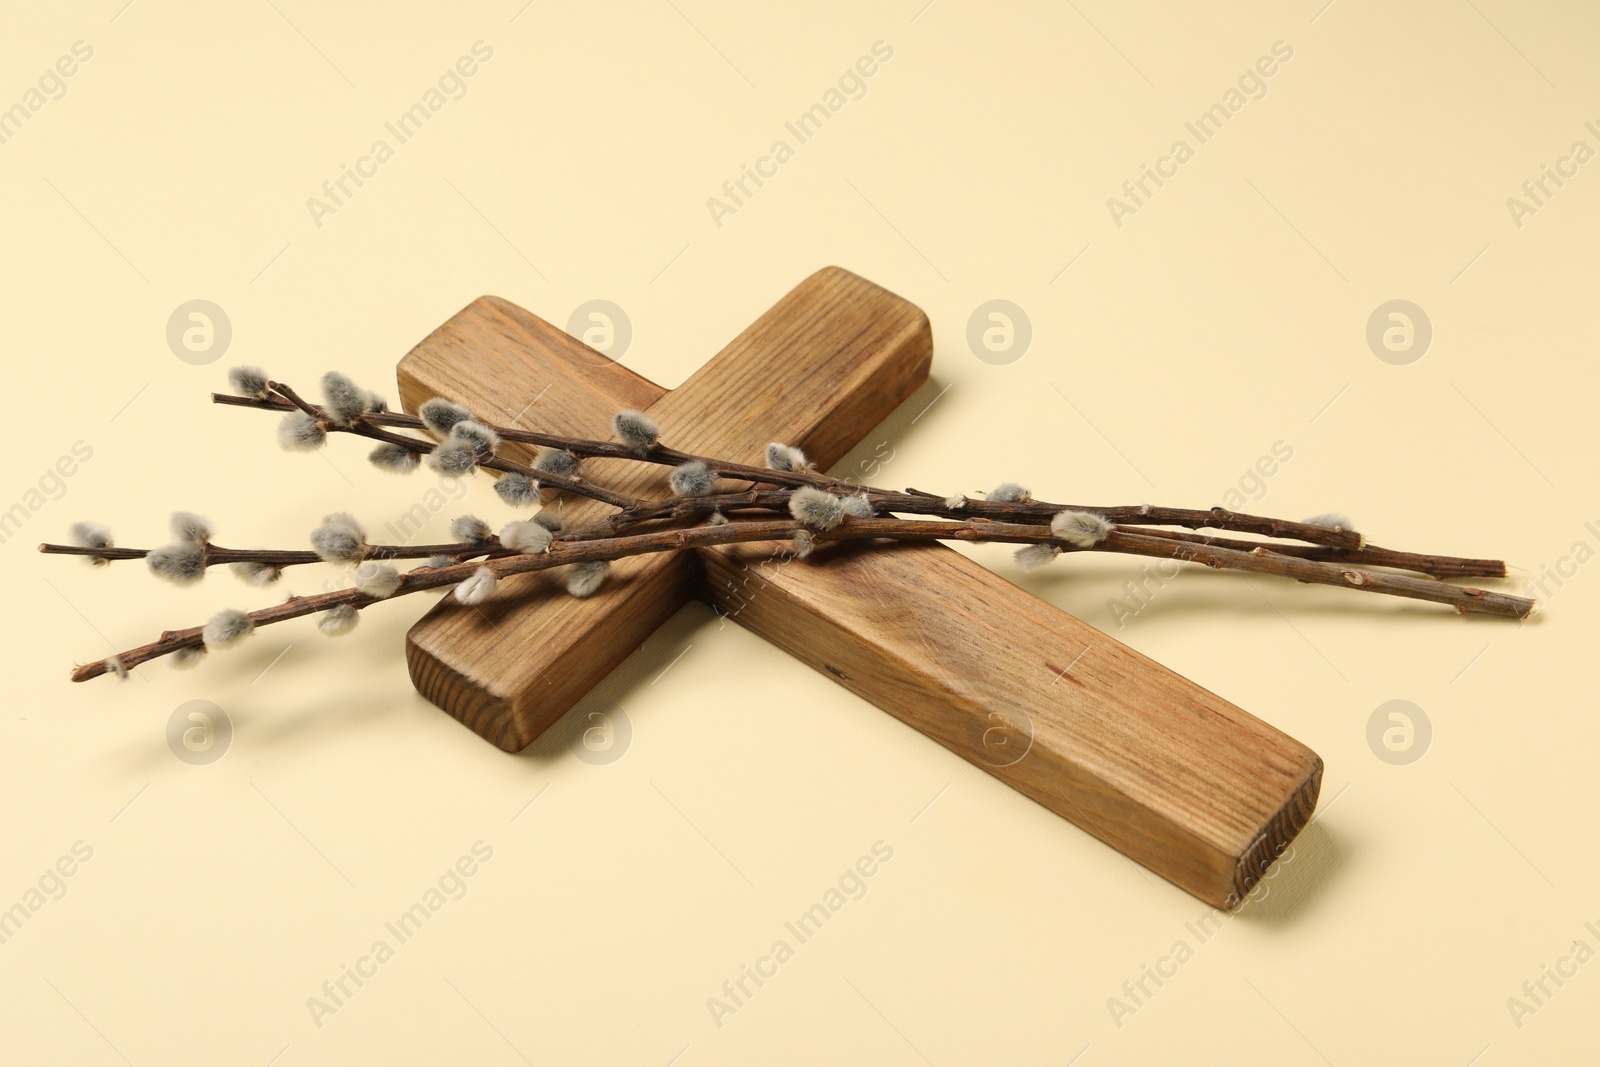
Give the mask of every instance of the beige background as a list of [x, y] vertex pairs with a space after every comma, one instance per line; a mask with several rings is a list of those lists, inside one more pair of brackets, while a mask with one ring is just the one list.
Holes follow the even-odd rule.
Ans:
[[[0, 151], [9, 426], [0, 507], [24, 506], [0, 550], [10, 606], [0, 767], [0, 907], [19, 902], [78, 841], [94, 853], [0, 950], [0, 1058], [10, 1063], [1150, 1063], [1548, 1063], [1592, 1060], [1600, 963], [1583, 967], [1518, 1026], [1506, 1002], [1600, 928], [1600, 866], [1593, 849], [1596, 707], [1581, 659], [1593, 654], [1600, 528], [1593, 457], [1593, 272], [1600, 177], [1591, 163], [1518, 227], [1506, 200], [1592, 134], [1600, 12], [1578, 3], [1244, 4], [1207, 12], [1185, 5], [735, 5], [710, 2], [346, 5], [100, 1], [13, 9], [0, 38], [0, 107], [16, 102], [80, 39], [94, 54]], [[1262, 898], [1202, 944], [1190, 929], [1208, 909], [707, 609], [687, 608], [584, 708], [626, 718], [632, 741], [613, 763], [580, 760], [577, 716], [521, 758], [497, 752], [411, 692], [400, 647], [420, 600], [396, 602], [338, 645], [292, 623], [188, 674], [151, 663], [126, 683], [67, 684], [67, 667], [264, 597], [220, 573], [193, 590], [157, 586], [137, 564], [99, 570], [32, 552], [80, 517], [110, 522], [124, 545], [159, 544], [172, 508], [206, 511], [224, 543], [296, 545], [324, 511], [349, 508], [379, 527], [418, 501], [430, 482], [382, 477], [347, 440], [314, 457], [279, 453], [267, 418], [206, 403], [231, 363], [253, 361], [294, 382], [335, 366], [391, 393], [396, 358], [475, 295], [496, 292], [561, 325], [583, 300], [614, 300], [634, 326], [626, 364], [674, 386], [796, 281], [827, 262], [848, 266], [926, 308], [938, 339], [933, 384], [867, 445], [893, 451], [879, 484], [972, 491], [1014, 477], [1048, 497], [1207, 506], [1244, 481], [1254, 510], [1291, 517], [1342, 509], [1385, 546], [1507, 557], [1520, 583], [1565, 569], [1536, 622], [1524, 626], [1241, 576], [1184, 573], [1119, 630], [1108, 603], [1138, 571], [1129, 559], [1079, 560], [1024, 577], [998, 547], [976, 553], [1000, 572], [1308, 742], [1327, 762], [1321, 813]], [[867, 888], [720, 1028], [706, 1004], [879, 840], [894, 850]], [[480, 39], [494, 58], [320, 228], [305, 204]], [[893, 59], [720, 228], [705, 204], [880, 40]], [[1294, 57], [1120, 229], [1106, 205], [1279, 40]], [[494, 858], [320, 1028], [306, 1005], [479, 840]], [[231, 350], [208, 367], [180, 362], [164, 340], [168, 315], [195, 297], [217, 302], [233, 323]], [[1374, 308], [1399, 297], [1422, 306], [1436, 334], [1423, 359], [1400, 367], [1376, 359], [1363, 334]], [[167, 719], [191, 699], [223, 708], [236, 736], [220, 762], [191, 767], [168, 751]], [[1023, 307], [1035, 334], [1022, 359], [992, 366], [967, 347], [968, 316], [995, 297]], [[1395, 698], [1423, 708], [1434, 737], [1421, 761], [1390, 766], [1367, 746], [1368, 717]], [[1107, 1002], [1182, 941], [1194, 954], [1119, 1027]], [[510, 516], [481, 479], [433, 523], [470, 508], [499, 524]], [[81, 440], [93, 455], [60, 483], [40, 477]], [[1247, 472], [1280, 441], [1294, 456], [1258, 484]], [[304, 592], [338, 576], [306, 569], [286, 584]]]

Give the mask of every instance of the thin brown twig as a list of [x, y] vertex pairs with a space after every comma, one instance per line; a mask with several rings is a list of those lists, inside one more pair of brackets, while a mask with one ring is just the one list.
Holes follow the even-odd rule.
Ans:
[[[720, 477], [763, 485], [796, 486], [811, 485], [842, 493], [864, 492], [880, 513], [934, 515], [955, 519], [971, 516], [1005, 521], [1046, 524], [1062, 510], [1089, 511], [1120, 525], [1180, 526], [1192, 530], [1211, 528], [1302, 541], [1317, 547], [1278, 545], [1274, 551], [1307, 559], [1403, 569], [1439, 577], [1505, 577], [1504, 561], [1401, 551], [1366, 545], [1361, 533], [1234, 512], [1220, 507], [1204, 510], [1135, 505], [1100, 506], [1033, 501], [1003, 502], [965, 498], [953, 509], [944, 497], [911, 488], [901, 493], [856, 485], [812, 470], [785, 472], [696, 455], [659, 444], [644, 457], [620, 444], [507, 427], [490, 426], [503, 439], [563, 449], [582, 456], [601, 456], [675, 465], [698, 460]], [[614, 531], [630, 528], [649, 517], [706, 513], [719, 507], [785, 510], [786, 494], [741, 493], [728, 497], [725, 504], [694, 503], [685, 508], [683, 500], [624, 502], [620, 495], [607, 500], [620, 510], [607, 520]], [[213, 394], [213, 402], [280, 409], [296, 406], [316, 414], [316, 409], [290, 391], [279, 401]], [[420, 417], [384, 411], [363, 416], [371, 423], [425, 429]], [[1247, 552], [1256, 547], [1252, 542], [1198, 538], [1200, 542]], [[513, 469], [539, 479], [536, 471], [491, 460], [482, 464], [490, 469]], [[596, 496], [547, 475], [539, 480], [552, 487]], [[385, 434], [381, 438], [425, 451], [401, 435]]]
[[1476, 577], [1505, 578], [1506, 572], [1505, 561], [1404, 552], [1367, 544], [1357, 549], [1344, 549], [1330, 546], [1250, 541], [1185, 532], [1148, 530], [1144, 532], [1173, 539], [1244, 551], [1266, 548], [1275, 553], [1306, 559], [1368, 567], [1384, 567], [1410, 571], [1440, 579]]
[[[1349, 550], [1323, 546], [1255, 542], [1168, 530], [1146, 530], [1152, 536], [1249, 552], [1266, 546], [1276, 554], [1363, 567], [1383, 567], [1406, 570], [1438, 578], [1505, 577], [1504, 561], [1406, 553], [1371, 545]], [[787, 502], [788, 490], [766, 490], [710, 497], [688, 498], [649, 502], [651, 507], [625, 509], [592, 524], [559, 533], [556, 540], [588, 540], [613, 536], [651, 520], [692, 518], [717, 511], [739, 513], [748, 507], [782, 511]], [[470, 542], [430, 545], [368, 545], [362, 559], [422, 559], [438, 555], [471, 557], [515, 554], [499, 546], [497, 538], [487, 543]], [[207, 566], [245, 562], [284, 567], [322, 562], [322, 557], [310, 550], [236, 549], [208, 544], [204, 561]], [[153, 550], [142, 548], [101, 548], [45, 543], [38, 546], [40, 553], [82, 556], [114, 561], [142, 559]]]
[[[642, 502], [563, 536], [572, 538], [608, 536], [653, 520], [682, 519], [718, 511], [735, 515], [749, 509], [784, 512], [787, 508], [790, 490], [749, 490], [737, 493]], [[1270, 547], [1278, 553], [1316, 560], [1401, 569], [1438, 577], [1505, 577], [1504, 561], [1403, 552], [1370, 545], [1350, 549], [1324, 545], [1273, 543]], [[1150, 534], [1248, 552], [1266, 543], [1174, 531], [1149, 529]], [[904, 495], [869, 491], [868, 498], [883, 511], [895, 511], [893, 499]], [[1051, 505], [1059, 510], [1089, 510], [1097, 514], [1119, 515], [1128, 509], [1066, 509]]]
[[[511, 550], [502, 548], [497, 540], [488, 543], [466, 542], [432, 545], [367, 545], [358, 562], [368, 560], [423, 559], [436, 556], [511, 554]], [[205, 549], [203, 563], [207, 566], [247, 562], [282, 567], [324, 562], [323, 557], [311, 550], [257, 549], [235, 549], [207, 543]], [[84, 556], [113, 561], [143, 559], [155, 550], [143, 548], [100, 548], [44, 543], [37, 546], [40, 552], [46, 554]]]
[[[249, 401], [244, 406], [285, 411], [297, 409], [312, 417], [324, 432], [342, 432], [396, 445], [421, 455], [432, 452], [436, 442], [387, 432], [380, 427], [385, 424], [408, 426], [412, 424], [389, 422], [387, 413], [365, 413], [348, 425], [342, 425], [330, 419], [324, 409], [305, 400], [286, 384], [271, 380], [266, 387], [282, 395], [283, 404], [274, 404], [268, 399], [234, 397], [229, 399]], [[521, 474], [552, 488], [559, 488], [577, 495], [598, 500], [621, 509], [638, 503], [637, 498], [625, 497], [586, 480], [536, 470], [497, 456], [477, 459], [477, 466], [506, 473]], [[213, 402], [222, 402], [223, 394], [213, 394]], [[425, 428], [419, 419], [415, 419], [415, 428]]]
[[[879, 510], [902, 514], [940, 515], [954, 520], [970, 516], [1007, 521], [1046, 524], [1061, 510], [1090, 511], [1122, 525], [1176, 525], [1192, 529], [1213, 528], [1293, 539], [1347, 550], [1360, 549], [1364, 540], [1360, 532], [1233, 512], [1219, 507], [1204, 510], [1138, 505], [1100, 506], [1040, 501], [1002, 502], [963, 497], [958, 508], [947, 505], [945, 497], [913, 489], [897, 492], [862, 486], [815, 471], [778, 471], [685, 452], [659, 444], [644, 456], [620, 444], [485, 424], [503, 439], [562, 449], [579, 456], [620, 458], [672, 466], [701, 461], [716, 475], [733, 480], [792, 487], [807, 485], [842, 493], [865, 492]], [[281, 411], [297, 406], [308, 411], [306, 403], [212, 393], [213, 403]], [[367, 413], [362, 419], [376, 425], [426, 429], [420, 417], [392, 412]], [[622, 509], [654, 502], [618, 500], [607, 500]], [[577, 490], [548, 478], [540, 479], [553, 488]], [[513, 467], [537, 479], [539, 472]], [[428, 451], [432, 446], [422, 441], [419, 451]]]
[[[1249, 552], [1112, 528], [1103, 541], [1087, 550], [1060, 544], [1046, 527], [1012, 523], [851, 517], [830, 531], [808, 531], [816, 543], [881, 538], [904, 540], [955, 540], [973, 542], [1054, 543], [1065, 551], [1108, 551], [1171, 558], [1212, 566], [1282, 576], [1301, 581], [1447, 604], [1461, 612], [1524, 618], [1533, 610], [1533, 601], [1501, 593], [1455, 586], [1435, 580], [1377, 572], [1274, 553], [1264, 546]], [[543, 554], [513, 555], [439, 568], [416, 568], [403, 576], [398, 590], [388, 599], [461, 582], [482, 566], [498, 578], [586, 561], [758, 541], [792, 540], [803, 527], [798, 521], [774, 519], [664, 530], [615, 537], [555, 542]], [[346, 589], [309, 597], [294, 597], [280, 605], [247, 614], [257, 628], [346, 604], [361, 610], [378, 600], [357, 589]], [[201, 646], [203, 626], [165, 633], [159, 640], [114, 656], [125, 670], [183, 649]], [[109, 659], [74, 668], [72, 680], [81, 682], [108, 672]]]

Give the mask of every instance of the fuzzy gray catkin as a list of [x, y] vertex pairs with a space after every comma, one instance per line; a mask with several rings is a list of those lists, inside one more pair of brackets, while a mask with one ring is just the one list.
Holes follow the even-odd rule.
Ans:
[[189, 542], [159, 547], [150, 551], [145, 557], [147, 565], [156, 576], [178, 585], [188, 585], [199, 581], [204, 577], [206, 569], [205, 545]]
[[229, 383], [238, 395], [264, 399], [269, 395], [267, 374], [260, 367], [251, 365], [243, 365], [232, 368], [228, 373]]
[[433, 398], [423, 404], [418, 413], [425, 426], [441, 437], [446, 436], [457, 423], [472, 418], [471, 412], [462, 406], [441, 398]]
[[[114, 547], [112, 534], [108, 527], [99, 523], [88, 521], [74, 522], [69, 530], [69, 538], [75, 544], [81, 547], [92, 549], [108, 549]], [[88, 556], [87, 561], [94, 566], [103, 566], [110, 562], [109, 558], [97, 556]]]
[[789, 511], [794, 518], [807, 526], [823, 531], [830, 530], [839, 525], [846, 513], [844, 505], [840, 498], [817, 487], [805, 486], [793, 490], [789, 499]]
[[1062, 511], [1051, 519], [1051, 530], [1055, 536], [1079, 548], [1088, 549], [1104, 541], [1114, 527], [1103, 516], [1083, 511]]
[[669, 477], [669, 485], [674, 495], [682, 497], [700, 497], [710, 495], [714, 487], [715, 477], [704, 462], [696, 460], [675, 467]]
[[618, 412], [613, 419], [613, 430], [623, 444], [638, 455], [645, 456], [657, 444], [659, 437], [659, 429], [656, 423], [642, 412], [636, 410], [629, 409]]
[[773, 442], [766, 445], [765, 462], [768, 469], [786, 472], [797, 472], [805, 469], [808, 464], [805, 454], [798, 448], [779, 442]]
[[360, 612], [349, 604], [340, 604], [319, 614], [317, 625], [320, 631], [329, 636], [340, 636], [348, 633], [356, 627], [360, 618]]
[[310, 539], [313, 548], [325, 562], [355, 562], [363, 556], [367, 548], [365, 532], [359, 523], [346, 513], [334, 513], [325, 517], [322, 524], [312, 532]]
[[169, 525], [175, 539], [181, 543], [208, 543], [213, 535], [213, 526], [207, 518], [191, 512], [179, 511], [171, 514]]
[[86, 548], [109, 548], [114, 546], [111, 532], [105, 524], [89, 521], [80, 521], [72, 524], [69, 530], [69, 536], [73, 543]]
[[850, 515], [858, 517], [871, 517], [875, 515], [875, 510], [868, 497], [865, 493], [858, 493], [843, 497], [842, 504], [845, 512]]
[[498, 583], [496, 576], [486, 567], [480, 567], [471, 575], [456, 586], [454, 594], [457, 600], [465, 604], [474, 605], [481, 603], [493, 595]]
[[507, 524], [501, 531], [499, 537], [502, 545], [516, 552], [527, 554], [542, 552], [549, 547], [553, 539], [551, 531], [534, 521], [517, 521]]
[[465, 439], [452, 437], [439, 444], [427, 457], [426, 461], [429, 467], [442, 474], [453, 475], [467, 474], [475, 470], [479, 457], [476, 449], [471, 441]]
[[380, 469], [401, 473], [408, 473], [416, 469], [422, 459], [420, 453], [391, 442], [381, 442], [368, 454], [369, 461]]
[[393, 565], [374, 561], [365, 561], [356, 569], [354, 578], [357, 588], [363, 593], [378, 599], [384, 599], [393, 595], [402, 585], [402, 576]]
[[1061, 554], [1059, 546], [1048, 544], [1040, 543], [1027, 545], [1016, 550], [1014, 554], [1014, 560], [1026, 570], [1032, 570], [1049, 562]]
[[206, 647], [211, 650], [224, 649], [236, 644], [248, 637], [254, 632], [254, 622], [243, 612], [231, 608], [214, 615], [202, 628], [202, 639]]
[[203, 644], [196, 646], [188, 646], [178, 649], [168, 657], [171, 666], [175, 669], [188, 669], [198, 665], [205, 657], [207, 650]]
[[330, 421], [341, 427], [347, 427], [353, 424], [368, 410], [369, 394], [346, 376], [336, 371], [329, 371], [322, 376], [321, 385], [324, 401], [324, 409]]
[[513, 507], [522, 507], [536, 503], [539, 499], [539, 484], [526, 475], [516, 472], [510, 472], [502, 475], [494, 484], [495, 491], [506, 504]]
[[601, 587], [610, 570], [610, 562], [603, 560], [594, 560], [574, 564], [568, 570], [565, 583], [567, 591], [573, 596], [579, 598], [589, 597]]
[[459, 421], [452, 426], [450, 433], [452, 439], [467, 442], [472, 448], [480, 460], [491, 457], [499, 446], [500, 438], [491, 429], [478, 422], [469, 419]]
[[534, 470], [562, 477], [571, 477], [577, 472], [579, 465], [578, 457], [566, 450], [555, 448], [546, 448], [541, 450], [531, 466]]
[[494, 538], [491, 527], [484, 520], [472, 515], [462, 515], [453, 520], [450, 527], [451, 536], [457, 541], [478, 544], [490, 543]]
[[236, 577], [250, 585], [261, 586], [272, 584], [281, 577], [282, 567], [253, 561], [242, 561], [229, 564], [229, 568]]
[[277, 434], [280, 447], [290, 451], [307, 451], [317, 449], [325, 442], [326, 432], [313, 416], [301, 411], [287, 413], [279, 424]]

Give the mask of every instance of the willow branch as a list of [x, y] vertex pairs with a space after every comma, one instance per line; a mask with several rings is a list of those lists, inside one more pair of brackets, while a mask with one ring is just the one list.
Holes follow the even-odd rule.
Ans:
[[[630, 501], [580, 480], [549, 475], [494, 457], [481, 462], [487, 469], [519, 472], [548, 486], [603, 500], [619, 510], [603, 521], [613, 534], [635, 528], [652, 519], [689, 517], [717, 511], [766, 510], [783, 513], [788, 489], [806, 484], [837, 493], [863, 493], [879, 514], [917, 514], [953, 519], [978, 518], [1046, 526], [1059, 511], [1091, 511], [1120, 526], [1180, 526], [1189, 530], [1216, 529], [1304, 542], [1312, 547], [1286, 544], [1273, 546], [1278, 553], [1321, 562], [1402, 569], [1438, 577], [1505, 577], [1504, 561], [1407, 552], [1366, 545], [1360, 532], [1234, 512], [1218, 507], [1205, 510], [1136, 505], [1098, 506], [1029, 500], [1016, 502], [944, 497], [914, 489], [899, 492], [863, 487], [812, 470], [780, 471], [689, 453], [658, 444], [643, 456], [621, 444], [509, 427], [489, 426], [503, 439], [565, 450], [579, 456], [600, 456], [668, 465], [699, 462], [720, 477], [784, 489], [721, 493], [705, 498]], [[432, 447], [428, 442], [382, 431], [378, 425], [426, 429], [419, 416], [380, 411], [363, 415], [370, 436], [424, 453]], [[281, 411], [299, 409], [320, 418], [321, 410], [278, 382], [270, 385], [282, 395], [265, 399], [213, 394], [213, 402]], [[1254, 550], [1256, 543], [1232, 539], [1170, 534], [1176, 538], [1241, 551]], [[603, 535], [598, 525], [587, 536]]]
[[[239, 402], [243, 406], [282, 411], [300, 410], [312, 417], [325, 432], [341, 432], [396, 445], [420, 455], [431, 453], [437, 444], [432, 440], [385, 432], [383, 425], [404, 425], [410, 428], [425, 429], [420, 419], [405, 415], [406, 422], [396, 422], [390, 413], [365, 413], [349, 425], [341, 425], [329, 419], [324, 409], [305, 400], [286, 384], [273, 381], [267, 387], [280, 394], [279, 398], [256, 399], [213, 394], [213, 400], [220, 403]], [[557, 488], [620, 508], [626, 508], [638, 502], [637, 498], [625, 497], [586, 480], [533, 469], [497, 456], [477, 460], [477, 466], [506, 473], [517, 473], [535, 480], [548, 487]]]
[[1280, 554], [1270, 546], [1260, 546], [1248, 551], [1181, 541], [1118, 529], [1112, 531], [1096, 550], [1155, 556], [1200, 563], [1214, 568], [1244, 570], [1292, 578], [1303, 583], [1322, 584], [1433, 602], [1453, 606], [1460, 614], [1484, 614], [1520, 619], [1528, 617], [1536, 606], [1533, 600], [1499, 592], [1453, 585], [1433, 579], [1387, 573]]
[[[645, 462], [662, 465], [676, 465], [697, 460], [704, 462], [718, 475], [732, 479], [756, 481], [765, 484], [794, 486], [805, 485], [829, 486], [843, 483], [814, 472], [784, 472], [700, 456], [659, 445], [644, 455], [620, 443], [566, 436], [497, 425], [482, 423], [504, 440], [564, 450], [585, 458], [612, 458]], [[298, 406], [286, 398], [258, 398], [213, 392], [211, 399], [216, 404], [282, 412], [294, 411]], [[364, 414], [362, 419], [374, 426], [427, 430], [420, 417], [400, 412], [387, 411]]]
[[[1051, 543], [1065, 551], [1106, 551], [1178, 559], [1214, 567], [1282, 576], [1305, 582], [1446, 604], [1461, 612], [1524, 618], [1533, 610], [1532, 600], [1433, 580], [1377, 572], [1278, 554], [1263, 547], [1248, 552], [1115, 528], [1092, 548], [1077, 548], [1057, 542], [1047, 527], [1010, 523], [849, 517], [829, 531], [808, 531], [816, 544], [866, 539], [945, 540], [974, 542]], [[439, 568], [420, 567], [405, 574], [392, 598], [459, 583], [483, 567], [499, 578], [581, 562], [750, 542], [791, 540], [806, 527], [794, 520], [767, 519], [553, 543], [544, 553], [509, 555]], [[347, 604], [360, 610], [379, 600], [354, 588], [305, 597], [293, 597], [283, 603], [247, 614], [257, 628]], [[114, 656], [127, 669], [180, 650], [202, 645], [202, 626], [164, 633], [157, 641]], [[107, 673], [109, 660], [75, 667], [71, 679], [82, 681]]]
[[[459, 542], [449, 544], [427, 545], [367, 545], [361, 560], [425, 559], [435, 556], [477, 556], [489, 554], [509, 554], [510, 550], [502, 548], [496, 543]], [[234, 549], [207, 543], [204, 552], [204, 565], [209, 566], [247, 562], [283, 567], [324, 562], [323, 557], [311, 550], [255, 549]], [[40, 553], [91, 557], [111, 561], [143, 559], [154, 550], [143, 548], [100, 548], [44, 543], [37, 546]]]
[[1320, 561], [1367, 567], [1385, 567], [1409, 571], [1441, 579], [1476, 577], [1505, 578], [1506, 572], [1505, 561], [1404, 552], [1367, 544], [1357, 549], [1344, 549], [1331, 546], [1257, 542], [1174, 531], [1147, 530], [1143, 532], [1171, 539], [1247, 552], [1265, 548], [1276, 554]]
[[[1247, 552], [1267, 546], [1275, 554], [1362, 567], [1389, 567], [1442, 578], [1506, 577], [1503, 561], [1407, 553], [1369, 545], [1354, 551], [1323, 546], [1263, 543], [1162, 530], [1147, 530], [1148, 535]], [[650, 502], [650, 507], [623, 510], [592, 524], [557, 533], [556, 541], [577, 541], [611, 537], [651, 520], [684, 519], [719, 512], [738, 514], [749, 507], [780, 511], [786, 506], [787, 491], [755, 491], [744, 493]], [[386, 560], [423, 559], [444, 555], [463, 559], [514, 554], [496, 543], [459, 542], [433, 545], [369, 545], [363, 559]], [[284, 567], [322, 562], [322, 557], [312, 550], [234, 549], [208, 543], [205, 556], [206, 566], [248, 562]], [[153, 550], [144, 548], [102, 548], [46, 543], [38, 545], [40, 553], [89, 557], [110, 561], [141, 560]]]
[[[710, 496], [644, 501], [563, 535], [564, 539], [614, 535], [653, 520], [678, 520], [720, 512], [734, 515], [749, 510], [787, 512], [789, 489], [776, 490], [754, 490]], [[1276, 543], [1270, 546], [1274, 552], [1319, 561], [1402, 569], [1439, 578], [1462, 577], [1505, 577], [1504, 561], [1406, 552], [1369, 545], [1349, 549], [1335, 546]], [[1206, 535], [1151, 529], [1150, 534], [1247, 552], [1262, 546], [1263, 542], [1211, 537]], [[909, 495], [865, 489], [868, 498], [880, 510], [895, 512], [897, 501]], [[1094, 511], [1110, 518], [1127, 510], [1113, 508]], [[1046, 505], [1052, 515], [1068, 508], [1058, 505]], [[996, 511], [1013, 506], [996, 504]], [[944, 517], [958, 518], [945, 511]], [[919, 501], [922, 494], [911, 494]]]
[[[501, 439], [562, 449], [578, 456], [617, 458], [673, 466], [699, 461], [719, 477], [761, 484], [792, 487], [808, 485], [839, 493], [865, 492], [879, 510], [902, 514], [938, 515], [950, 518], [981, 517], [1004, 521], [1046, 524], [1062, 510], [1090, 511], [1122, 525], [1175, 525], [1192, 529], [1215, 528], [1297, 540], [1350, 550], [1361, 548], [1364, 537], [1358, 532], [1233, 512], [1219, 507], [1206, 510], [1135, 505], [1101, 506], [1038, 501], [1004, 502], [962, 498], [959, 508], [947, 505], [945, 497], [915, 490], [896, 492], [865, 487], [814, 471], [780, 471], [690, 453], [659, 444], [643, 455], [621, 444], [487, 424]], [[317, 418], [324, 418], [317, 406], [285, 397], [261, 399], [213, 392], [213, 403], [274, 411], [305, 410]], [[419, 416], [390, 412], [363, 414], [361, 421], [377, 426], [426, 429]], [[525, 467], [484, 464], [492, 469], [512, 469], [538, 479], [543, 484], [589, 496], [593, 495]], [[425, 452], [432, 448], [428, 442], [393, 435], [380, 438]], [[613, 498], [606, 500], [623, 510], [642, 502]], [[271, 383], [272, 388], [282, 393], [279, 383]], [[346, 429], [329, 424], [329, 430]]]

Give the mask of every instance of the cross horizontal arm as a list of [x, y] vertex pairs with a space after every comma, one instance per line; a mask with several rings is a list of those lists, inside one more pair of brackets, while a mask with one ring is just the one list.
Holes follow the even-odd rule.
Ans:
[[[497, 425], [535, 424], [552, 432], [581, 436], [607, 424], [619, 407], [641, 408], [671, 431], [677, 447], [703, 455], [759, 455], [774, 438], [800, 446], [821, 465], [831, 465], [927, 379], [932, 341], [925, 316], [911, 304], [849, 273], [832, 267], [804, 281], [675, 390], [666, 392], [521, 309], [491, 297], [470, 305], [408, 354], [398, 368], [402, 403], [411, 412], [433, 396], [447, 396]], [[557, 585], [546, 575], [521, 576], [506, 582], [506, 604], [473, 608], [443, 602], [411, 630], [406, 648], [414, 682], [424, 695], [502, 747], [516, 752], [533, 741], [694, 595], [701, 577], [697, 558], [633, 557], [615, 565], [604, 595], [586, 601], [554, 595]], [[587, 476], [623, 496], [669, 496], [665, 469], [601, 458], [584, 461]], [[608, 510], [588, 501], [570, 501], [562, 514], [568, 527], [601, 519]], [[530, 603], [511, 606], [520, 593]]]

